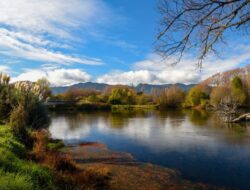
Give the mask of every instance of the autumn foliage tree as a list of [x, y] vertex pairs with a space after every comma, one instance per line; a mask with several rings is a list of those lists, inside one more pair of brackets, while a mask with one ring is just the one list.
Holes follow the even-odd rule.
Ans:
[[188, 93], [185, 100], [184, 105], [184, 107], [195, 107], [200, 105], [206, 100], [208, 100], [209, 96], [210, 95], [206, 93], [201, 87], [197, 86], [196, 86], [192, 88], [191, 88]]
[[113, 104], [130, 105], [135, 104], [136, 93], [135, 92], [132, 88], [126, 87], [115, 87], [117, 88], [113, 88], [110, 96], [109, 97], [109, 103]]
[[171, 87], [161, 91], [157, 97], [156, 96], [156, 101], [160, 106], [161, 107], [165, 108], [169, 107], [174, 108], [180, 107], [183, 102], [184, 102], [185, 98], [185, 94], [183, 90], [176, 86], [173, 86]]
[[238, 107], [245, 105], [247, 98], [246, 94], [241, 78], [237, 76], [236, 76], [231, 80], [231, 84], [227, 86], [224, 86], [214, 87], [210, 96], [210, 101], [211, 105], [213, 105], [215, 109], [219, 111], [220, 115], [221, 114], [225, 121], [230, 122], [236, 117], [238, 111]]
[[228, 99], [228, 96], [231, 96], [231, 92], [230, 87], [222, 86], [221, 87], [217, 87], [213, 88], [213, 89], [210, 96], [210, 104], [215, 107], [219, 107], [220, 105], [224, 100], [224, 99]]
[[69, 90], [63, 94], [63, 98], [68, 101], [76, 101], [82, 98], [100, 94], [101, 93], [93, 89], [85, 89], [77, 88], [71, 87], [73, 88], [69, 88]]

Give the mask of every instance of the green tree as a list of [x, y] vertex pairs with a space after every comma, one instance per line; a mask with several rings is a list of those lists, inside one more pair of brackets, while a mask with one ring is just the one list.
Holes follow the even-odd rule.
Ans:
[[13, 109], [10, 115], [10, 118], [9, 125], [14, 135], [20, 140], [25, 141], [27, 137], [27, 125], [28, 115], [27, 111], [23, 105], [19, 104]]
[[237, 76], [236, 76], [232, 79], [231, 86], [232, 94], [233, 102], [234, 100], [237, 104], [242, 105], [245, 103], [247, 97], [243, 87], [243, 84], [241, 78]]
[[185, 100], [184, 105], [184, 107], [194, 107], [202, 104], [204, 100], [208, 100], [209, 96], [209, 95], [202, 90], [203, 89], [198, 86], [194, 86], [196, 87], [191, 88], [188, 93]]
[[122, 104], [122, 105], [126, 104], [130, 105], [135, 103], [136, 94], [134, 90], [130, 88], [126, 87], [116, 87], [118, 88], [113, 88], [110, 97], [109, 95], [109, 99], [108, 101], [112, 104]]

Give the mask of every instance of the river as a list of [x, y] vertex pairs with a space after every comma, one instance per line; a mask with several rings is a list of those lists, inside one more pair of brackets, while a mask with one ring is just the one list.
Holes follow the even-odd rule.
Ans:
[[95, 141], [105, 143], [109, 148], [113, 150], [131, 153], [138, 161], [151, 163], [178, 170], [184, 178], [192, 181], [208, 183], [243, 190], [250, 189], [250, 126], [228, 125], [224, 123], [214, 114], [192, 110], [193, 111], [173, 111], [163, 112], [155, 111], [128, 113], [92, 112], [93, 113], [69, 113], [51, 114], [52, 121], [49, 128], [53, 138], [62, 139], [67, 144], [75, 144], [88, 141]]

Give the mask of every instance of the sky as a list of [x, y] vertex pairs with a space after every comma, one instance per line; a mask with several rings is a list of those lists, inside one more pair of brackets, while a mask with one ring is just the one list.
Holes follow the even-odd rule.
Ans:
[[27, 80], [34, 81], [44, 77], [48, 79], [52, 86], [63, 86], [88, 81], [113, 84], [121, 84], [136, 85], [140, 83], [160, 84], [177, 83], [196, 83], [216, 73], [243, 66], [249, 64], [250, 54], [250, 45], [247, 36], [241, 35], [228, 35], [228, 43], [222, 47], [219, 56], [211, 55], [204, 61], [202, 69], [197, 68], [197, 60], [193, 57], [188, 55], [179, 63], [173, 66], [171, 60], [163, 60], [154, 50], [158, 26], [160, 19], [157, 8], [157, 0], [68, 0], [0, 0], [0, 71], [9, 74], [12, 78], [11, 82]]

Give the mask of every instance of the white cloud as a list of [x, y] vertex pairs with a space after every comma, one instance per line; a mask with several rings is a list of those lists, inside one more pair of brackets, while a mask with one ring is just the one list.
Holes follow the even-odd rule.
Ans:
[[140, 83], [160, 84], [173, 83], [181, 82], [182, 83], [191, 83], [196, 82], [200, 78], [199, 74], [195, 68], [195, 65], [191, 61], [187, 61], [174, 66], [170, 65], [171, 61], [164, 61], [158, 56], [154, 55], [150, 55], [146, 60], [134, 63], [134, 67], [133, 70], [124, 72], [120, 71], [112, 72], [99, 77], [97, 80], [99, 82], [105, 82], [111, 84], [132, 84], [136, 85]]
[[90, 58], [83, 56], [79, 57], [75, 57], [53, 50], [53, 48], [64, 48], [69, 46], [68, 43], [73, 40], [79, 40], [74, 34], [77, 30], [82, 31], [90, 30], [97, 25], [103, 25], [112, 19], [108, 19], [111, 12], [108, 7], [104, 4], [102, 0], [52, 0], [1, 0], [0, 3], [0, 53], [6, 55], [12, 55], [23, 58], [41, 61], [45, 61], [68, 64], [75, 63], [88, 64], [93, 65], [100, 64], [101, 60], [94, 58]]
[[[48, 44], [54, 43], [52, 42], [38, 38], [28, 34], [11, 32], [5, 29], [0, 29], [0, 53], [1, 53], [5, 55], [22, 57], [27, 59], [43, 61], [44, 61], [67, 64], [76, 63], [86, 64], [93, 65], [97, 65], [102, 63], [101, 60], [92, 58], [83, 58], [75, 57], [63, 54], [59, 52], [55, 52], [47, 49], [44, 46]], [[43, 46], [39, 46], [41, 45], [45, 45]]]
[[10, 68], [9, 67], [4, 65], [0, 65], [0, 73], [9, 73], [10, 72]]
[[67, 69], [55, 68], [50, 70], [48, 69], [38, 69], [28, 70], [25, 72], [21, 74], [16, 77], [12, 78], [11, 82], [22, 81], [30, 81], [34, 82], [44, 77], [47, 79], [48, 79], [52, 86], [62, 86], [71, 85], [77, 83], [90, 81], [91, 77], [89, 74], [79, 69]]
[[235, 53], [236, 54], [232, 53], [225, 59], [217, 59], [213, 57], [213, 58], [208, 59], [208, 61], [204, 62], [204, 67], [202, 71], [202, 80], [203, 80], [219, 72], [221, 72], [233, 69], [240, 67], [241, 64], [246, 63], [249, 61], [250, 61], [250, 46], [245, 46], [245, 49], [241, 49], [240, 52], [240, 53], [235, 52]]
[[[132, 71], [118, 71], [109, 73], [99, 77], [96, 81], [100, 82], [112, 84], [132, 84], [136, 85], [140, 83], [161, 84], [165, 84], [172, 83], [170, 84], [179, 83], [186, 83], [184, 84], [196, 83], [209, 77], [219, 72], [225, 71], [239, 67], [243, 63], [250, 60], [250, 55], [249, 48], [246, 47], [241, 49], [240, 53], [236, 52], [234, 53], [230, 52], [225, 56], [226, 58], [211, 57], [204, 61], [203, 66], [200, 71], [196, 64], [197, 60], [190, 58], [185, 58], [179, 63], [172, 66], [173, 60], [162, 60], [162, 58], [154, 54], [148, 56], [145, 60], [138, 62], [134, 63]], [[235, 53], [239, 53], [236, 57]]]
[[84, 27], [88, 27], [94, 22], [101, 23], [106, 19], [107, 21], [106, 15], [109, 11], [108, 7], [100, 0], [52, 0], [54, 1], [48, 0], [0, 0], [0, 23], [5, 24], [5, 25], [26, 31], [30, 31], [38, 33], [47, 33], [52, 34], [58, 36], [69, 37], [70, 35], [69, 29], [72, 28]]
[[130, 85], [133, 84], [146, 83], [147, 81], [151, 81], [152, 84], [155, 80], [155, 76], [150, 71], [146, 70], [139, 70], [137, 71], [119, 72], [113, 72], [102, 76], [97, 79], [97, 82], [101, 83], [116, 84], [126, 84]]

